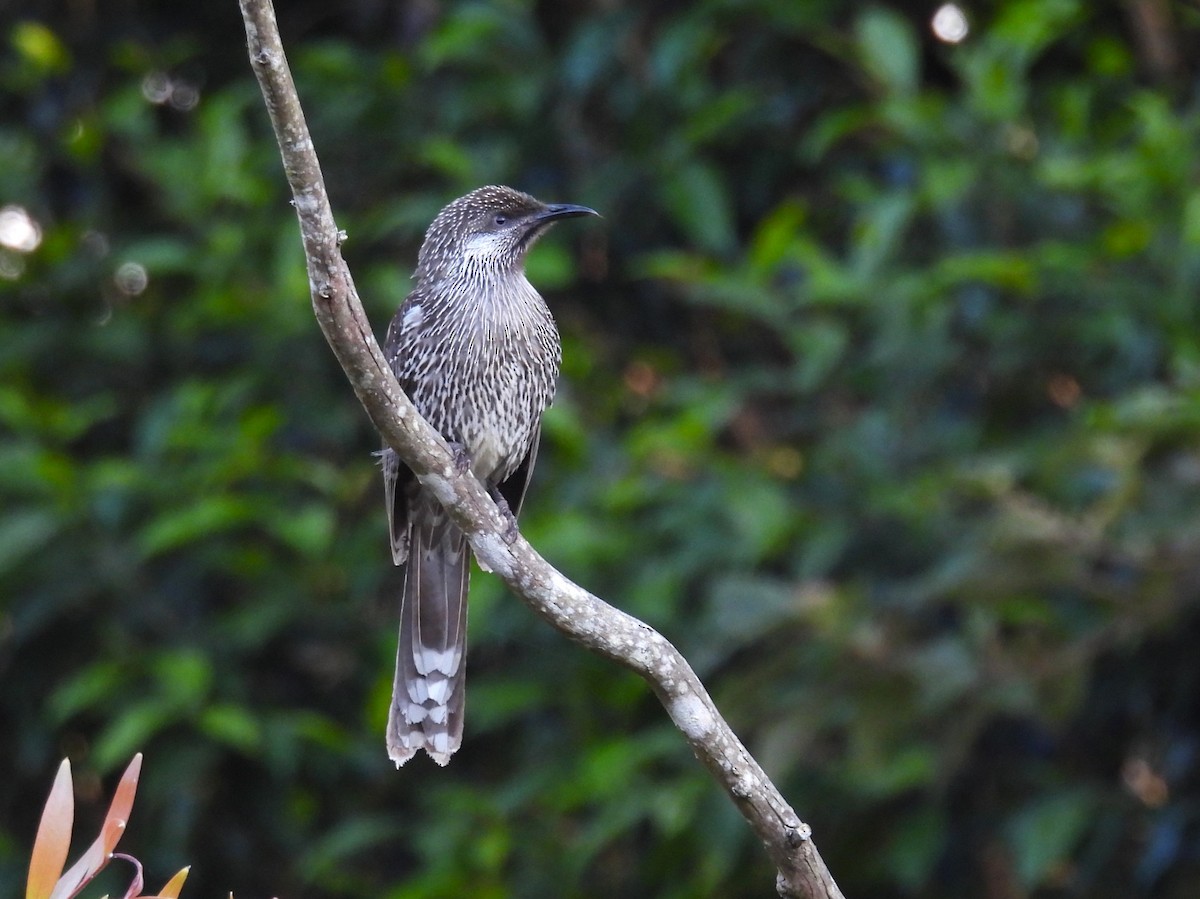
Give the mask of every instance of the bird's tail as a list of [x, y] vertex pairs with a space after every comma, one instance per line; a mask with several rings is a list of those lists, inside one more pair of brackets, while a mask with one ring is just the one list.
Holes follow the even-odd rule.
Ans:
[[412, 506], [409, 554], [404, 580], [399, 643], [387, 738], [389, 757], [400, 767], [422, 747], [438, 764], [446, 765], [462, 739], [465, 688], [466, 616], [469, 570], [471, 555], [465, 536], [433, 498], [420, 494]]

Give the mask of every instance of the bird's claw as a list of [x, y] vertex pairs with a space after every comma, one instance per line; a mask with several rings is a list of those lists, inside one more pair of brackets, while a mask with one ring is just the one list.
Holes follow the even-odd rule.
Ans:
[[503, 538], [508, 545], [512, 545], [519, 538], [519, 530], [516, 516], [512, 511], [506, 499], [497, 493], [493, 496], [500, 514], [505, 523], [504, 529], [502, 533]]
[[472, 461], [466, 447], [461, 443], [450, 441], [448, 446], [452, 454], [455, 468], [457, 473], [461, 475], [470, 470]]

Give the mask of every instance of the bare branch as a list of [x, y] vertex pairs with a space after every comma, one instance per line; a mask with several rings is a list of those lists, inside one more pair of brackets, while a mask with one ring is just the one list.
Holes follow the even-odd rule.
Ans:
[[680, 731], [759, 836], [778, 870], [777, 886], [780, 896], [808, 899], [840, 899], [842, 895], [814, 845], [809, 826], [801, 821], [727, 724], [686, 660], [668, 641], [649, 626], [603, 602], [556, 571], [521, 536], [511, 546], [503, 537], [506, 525], [481, 483], [468, 473], [459, 473], [444, 440], [419, 415], [399, 386], [377, 344], [340, 251], [340, 237], [332, 215], [317, 158], [292, 81], [269, 0], [240, 0], [253, 65], [274, 127], [297, 212], [306, 256], [312, 299], [317, 320], [374, 425], [465, 532], [477, 556], [541, 617], [581, 645], [634, 671], [648, 682]]

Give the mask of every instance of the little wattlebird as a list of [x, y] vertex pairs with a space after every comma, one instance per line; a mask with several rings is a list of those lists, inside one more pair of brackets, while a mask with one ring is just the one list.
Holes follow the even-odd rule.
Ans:
[[[510, 521], [512, 533], [537, 455], [542, 415], [553, 399], [561, 356], [560, 338], [548, 307], [524, 274], [527, 250], [557, 219], [596, 214], [591, 208], [569, 204], [549, 205], [508, 187], [486, 185], [446, 205], [430, 225], [419, 252], [414, 287], [389, 325], [384, 350], [397, 379], [420, 413], [449, 442], [461, 461], [484, 483]], [[463, 731], [467, 595], [471, 551], [464, 534], [390, 447], [381, 453], [393, 564], [405, 565], [398, 653], [387, 734], [388, 755], [399, 767], [422, 748], [442, 766], [460, 746]]]

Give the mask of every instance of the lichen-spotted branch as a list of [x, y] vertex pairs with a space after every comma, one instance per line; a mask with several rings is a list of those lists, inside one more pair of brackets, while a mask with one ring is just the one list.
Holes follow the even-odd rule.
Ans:
[[776, 888], [781, 896], [802, 899], [841, 899], [842, 895], [812, 841], [810, 828], [798, 817], [722, 717], [690, 665], [668, 641], [649, 626], [600, 600], [556, 571], [520, 536], [510, 544], [504, 537], [507, 525], [481, 483], [468, 473], [461, 473], [441, 436], [421, 418], [402, 391], [375, 340], [340, 249], [341, 236], [335, 225], [318, 160], [290, 74], [270, 0], [240, 0], [249, 52], [275, 132], [301, 230], [315, 316], [372, 423], [465, 532], [477, 557], [509, 586], [536, 613], [569, 638], [639, 674], [649, 684], [697, 756], [727, 793], [762, 840], [778, 872]]

